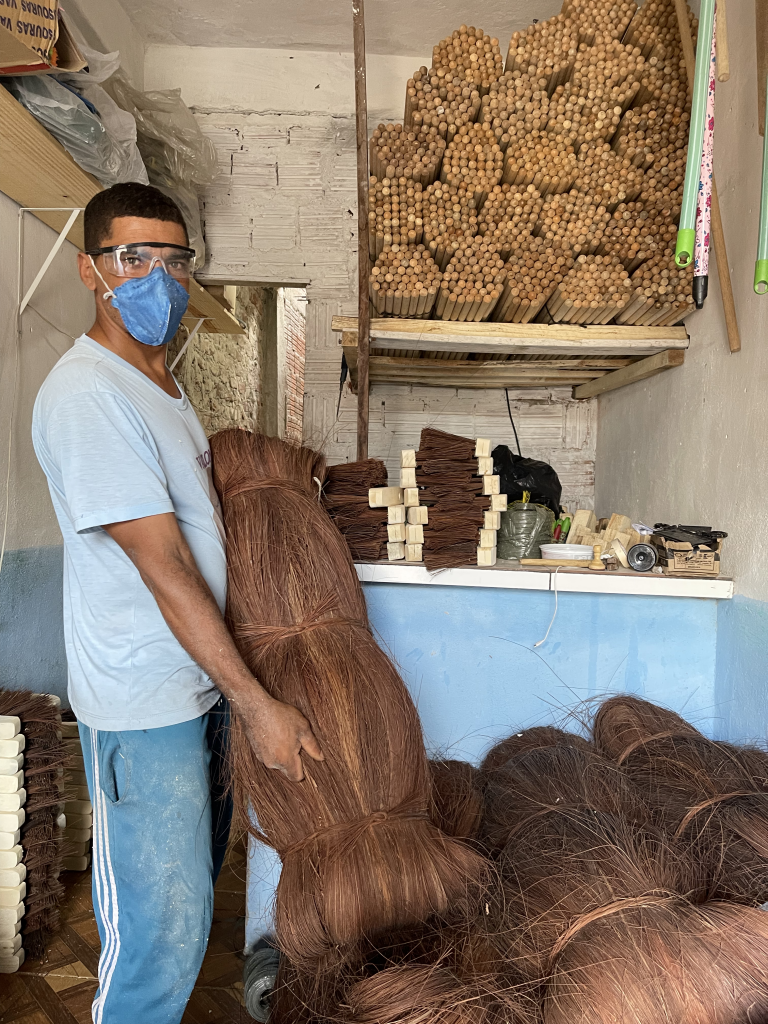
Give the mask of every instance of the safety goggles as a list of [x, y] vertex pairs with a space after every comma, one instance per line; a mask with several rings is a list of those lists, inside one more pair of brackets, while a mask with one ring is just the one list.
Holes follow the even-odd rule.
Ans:
[[104, 268], [110, 273], [118, 277], [133, 278], [145, 277], [157, 266], [162, 266], [168, 274], [181, 281], [188, 281], [194, 268], [195, 252], [192, 248], [168, 245], [164, 243], [146, 242], [105, 247], [87, 251], [92, 257], [103, 256]]

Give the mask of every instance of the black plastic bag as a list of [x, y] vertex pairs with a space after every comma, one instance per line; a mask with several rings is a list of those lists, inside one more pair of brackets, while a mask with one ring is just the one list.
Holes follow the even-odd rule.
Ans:
[[530, 492], [530, 502], [548, 507], [554, 514], [556, 518], [559, 516], [562, 487], [556, 472], [550, 465], [541, 461], [516, 455], [505, 445], [499, 445], [492, 452], [494, 464], [494, 473], [500, 476], [500, 491], [507, 494], [509, 502], [521, 500], [524, 491]]

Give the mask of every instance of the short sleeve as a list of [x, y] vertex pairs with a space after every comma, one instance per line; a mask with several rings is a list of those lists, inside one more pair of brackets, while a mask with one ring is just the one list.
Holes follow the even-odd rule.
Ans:
[[153, 439], [138, 413], [123, 397], [110, 392], [83, 392], [64, 399], [54, 409], [47, 424], [46, 443], [60, 474], [65, 501], [74, 529], [79, 532], [112, 523], [147, 517], [174, 511], [166, 480]]

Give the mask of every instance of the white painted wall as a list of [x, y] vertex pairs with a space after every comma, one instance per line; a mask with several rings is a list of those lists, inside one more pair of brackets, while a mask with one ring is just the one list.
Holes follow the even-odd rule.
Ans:
[[118, 0], [64, 0], [62, 6], [66, 15], [83, 36], [88, 45], [101, 52], [119, 51], [121, 56], [121, 67], [132, 84], [139, 89], [143, 89], [144, 71], [144, 39]]
[[604, 515], [613, 510], [625, 511], [650, 522], [701, 523], [725, 530], [730, 534], [723, 551], [723, 571], [736, 576], [739, 594], [768, 600], [768, 547], [764, 522], [768, 499], [766, 452], [768, 444], [768, 404], [765, 391], [768, 380], [768, 296], [756, 296], [752, 289], [760, 196], [761, 140], [757, 130], [754, 4], [728, 4], [732, 80], [717, 87], [715, 165], [743, 348], [739, 354], [729, 354], [716, 271], [712, 265], [706, 307], [687, 318], [691, 342], [684, 366], [600, 398], [597, 456], [596, 508]]
[[[305, 439], [324, 448], [332, 462], [355, 458], [355, 397], [346, 391], [336, 420], [341, 355], [338, 336], [329, 329], [334, 313], [356, 315], [356, 171], [353, 72], [351, 56], [331, 53], [149, 46], [145, 68], [145, 86], [151, 89], [178, 86], [219, 153], [219, 175], [202, 197], [208, 260], [204, 273], [209, 280], [307, 285], [307, 348], [304, 415]], [[397, 468], [399, 448], [417, 444], [421, 427], [428, 425], [473, 436], [489, 436], [499, 443], [513, 443], [503, 390], [468, 390], [376, 385], [371, 390], [370, 455], [387, 459], [392, 473]], [[509, 392], [524, 454], [550, 461], [561, 476], [568, 507], [593, 505], [595, 402], [573, 403], [569, 388]], [[368, 63], [371, 121], [400, 119], [406, 81], [418, 65], [419, 59], [371, 56]]]
[[[15, 310], [17, 306], [18, 244], [18, 206], [4, 194], [0, 193], [0, 302], [3, 315], [0, 319], [0, 538], [2, 533], [8, 470], [9, 432], [12, 428], [10, 467], [9, 509], [6, 550], [61, 545], [61, 539], [49, 497], [47, 485], [33, 451], [30, 432], [33, 405], [38, 390], [50, 369], [78, 336], [92, 324], [94, 315], [92, 294], [81, 284], [77, 270], [75, 247], [66, 241], [23, 315], [20, 342], [17, 347]], [[25, 214], [23, 291], [29, 286], [56, 238], [56, 233], [29, 214]]]

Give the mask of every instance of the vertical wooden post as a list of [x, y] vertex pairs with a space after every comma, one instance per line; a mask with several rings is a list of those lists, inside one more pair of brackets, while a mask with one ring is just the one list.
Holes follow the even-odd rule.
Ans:
[[358, 377], [357, 432], [357, 460], [368, 459], [369, 405], [369, 362], [370, 340], [369, 291], [368, 197], [369, 185], [365, 38], [364, 0], [352, 0], [355, 78], [358, 224], [358, 356], [357, 373]]
[[[717, 267], [730, 352], [740, 351], [741, 347], [740, 334], [737, 320], [723, 227], [715, 178], [713, 173], [712, 190], [711, 232]], [[677, 19], [687, 71], [689, 90], [693, 89], [695, 55], [690, 27], [686, 0], [675, 0]]]

